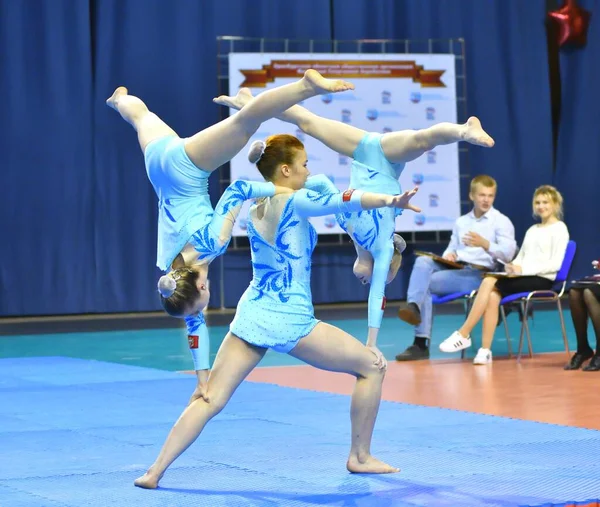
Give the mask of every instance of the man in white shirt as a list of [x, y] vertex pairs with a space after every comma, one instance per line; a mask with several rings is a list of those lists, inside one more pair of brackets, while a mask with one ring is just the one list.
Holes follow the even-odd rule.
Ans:
[[493, 207], [497, 186], [496, 181], [488, 175], [480, 175], [471, 180], [469, 197], [474, 205], [472, 211], [458, 218], [454, 226], [450, 242], [442, 256], [446, 259], [464, 264], [464, 269], [452, 269], [425, 256], [417, 257], [410, 278], [406, 305], [399, 309], [399, 318], [415, 327], [415, 341], [406, 350], [396, 356], [396, 360], [401, 361], [428, 359], [433, 317], [432, 308], [432, 294], [441, 295], [459, 292], [469, 292], [478, 288], [482, 279], [482, 271], [471, 265], [476, 265], [492, 270], [497, 268], [499, 260], [507, 263], [513, 260], [517, 247], [514, 235], [514, 227], [511, 220]]

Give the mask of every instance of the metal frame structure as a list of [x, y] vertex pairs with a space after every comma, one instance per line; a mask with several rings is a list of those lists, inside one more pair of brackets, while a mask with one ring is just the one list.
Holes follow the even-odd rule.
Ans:
[[561, 329], [567, 360], [570, 359], [570, 353], [561, 300], [566, 290], [566, 281], [562, 281], [559, 291], [549, 290], [544, 290], [532, 291], [525, 297], [517, 301], [513, 301], [504, 304], [501, 302], [500, 307], [502, 319], [504, 325], [508, 343], [510, 348], [511, 338], [509, 332], [505, 307], [506, 304], [519, 303], [521, 310], [523, 316], [518, 346], [517, 361], [521, 360], [524, 341], [524, 335], [527, 340], [529, 358], [533, 357], [532, 343], [528, 321], [528, 310], [532, 307], [534, 302], [556, 302], [558, 312], [559, 316]]
[[[316, 39], [308, 39], [304, 40], [259, 38], [232, 36], [218, 36], [217, 41], [217, 78], [219, 95], [229, 93], [229, 53], [236, 52], [261, 53], [265, 52], [292, 53], [363, 53], [368, 54], [397, 53], [454, 54], [456, 58], [457, 102], [457, 122], [465, 122], [467, 118], [465, 43], [463, 38], [449, 39], [400, 40], [394, 39], [328, 40]], [[447, 243], [450, 235], [450, 231], [432, 231], [416, 232], [412, 231], [403, 235], [407, 241], [414, 244], [425, 243]], [[459, 144], [459, 169], [461, 190], [470, 178], [468, 159], [468, 144]], [[319, 247], [346, 244], [350, 247], [350, 240], [343, 234], [319, 235]], [[230, 182], [230, 167], [228, 163], [219, 169], [221, 192]], [[234, 250], [245, 250], [249, 248], [247, 237], [233, 237], [230, 248]], [[221, 308], [224, 308], [224, 259], [220, 257], [221, 281]], [[461, 199], [461, 206], [463, 210], [471, 204], [468, 200]], [[226, 110], [222, 107], [221, 120], [226, 117]]]

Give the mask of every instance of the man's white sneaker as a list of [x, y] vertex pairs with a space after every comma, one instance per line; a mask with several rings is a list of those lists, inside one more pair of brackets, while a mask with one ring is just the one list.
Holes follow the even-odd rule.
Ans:
[[483, 365], [492, 363], [492, 353], [490, 349], [480, 348], [479, 349], [473, 361], [473, 365]]
[[464, 337], [457, 331], [456, 331], [441, 343], [439, 347], [442, 352], [451, 353], [460, 351], [467, 348], [471, 347], [471, 341], [470, 337]]

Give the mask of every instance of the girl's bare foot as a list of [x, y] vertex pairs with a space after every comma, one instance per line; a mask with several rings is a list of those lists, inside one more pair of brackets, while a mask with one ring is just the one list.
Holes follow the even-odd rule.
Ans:
[[236, 110], [240, 110], [250, 102], [254, 98], [250, 89], [248, 88], [241, 88], [238, 92], [234, 97], [223, 95], [213, 99], [213, 102], [217, 104], [229, 107]]
[[134, 481], [134, 485], [141, 488], [146, 489], [156, 489], [161, 478], [162, 478], [162, 474], [158, 476], [152, 473], [152, 469], [149, 469], [144, 475], [138, 478]]
[[308, 69], [304, 75], [303, 80], [307, 86], [313, 90], [316, 95], [318, 95], [335, 92], [340, 92], [348, 90], [352, 90], [356, 87], [352, 83], [342, 80], [324, 78], [320, 73], [313, 69]]
[[475, 117], [470, 117], [466, 124], [466, 129], [464, 135], [463, 140], [471, 144], [477, 145], [490, 148], [494, 146], [495, 142], [482, 128], [481, 123], [479, 119]]
[[400, 469], [389, 465], [369, 455], [366, 459], [359, 460], [357, 456], [352, 456], [348, 459], [347, 466], [348, 471], [352, 473], [386, 474], [387, 473], [396, 473], [400, 471]]
[[126, 87], [120, 86], [113, 93], [111, 97], [106, 100], [106, 104], [110, 107], [116, 110], [118, 110], [118, 102], [119, 98], [125, 95], [127, 95], [128, 91]]

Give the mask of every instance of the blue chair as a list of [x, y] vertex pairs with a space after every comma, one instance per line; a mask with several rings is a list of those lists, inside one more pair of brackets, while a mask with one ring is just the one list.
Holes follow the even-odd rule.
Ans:
[[504, 306], [511, 303], [516, 303], [520, 304], [523, 317], [521, 327], [517, 360], [519, 361], [521, 357], [524, 335], [526, 335], [528, 344], [529, 356], [533, 357], [532, 345], [527, 316], [530, 305], [537, 301], [556, 301], [566, 353], [569, 359], [570, 355], [568, 340], [560, 298], [564, 295], [568, 276], [576, 251], [576, 242], [571, 240], [568, 243], [560, 270], [557, 274], [553, 290], [525, 292], [510, 295], [503, 298], [500, 303], [501, 314], [505, 329], [510, 352], [510, 338]]
[[[432, 301], [433, 305], [437, 305], [458, 300], [463, 300], [465, 309], [465, 316], [468, 316], [473, 302], [473, 299], [477, 291], [475, 290], [469, 292], [458, 292], [445, 295], [432, 295]], [[461, 359], [464, 359], [466, 350], [464, 348], [461, 352]]]

